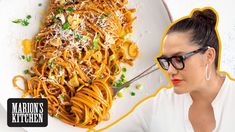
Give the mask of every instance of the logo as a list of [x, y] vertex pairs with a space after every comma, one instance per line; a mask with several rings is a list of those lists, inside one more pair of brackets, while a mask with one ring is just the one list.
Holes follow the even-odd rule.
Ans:
[[9, 127], [46, 127], [48, 123], [48, 103], [46, 99], [38, 98], [9, 98], [7, 102], [7, 123]]

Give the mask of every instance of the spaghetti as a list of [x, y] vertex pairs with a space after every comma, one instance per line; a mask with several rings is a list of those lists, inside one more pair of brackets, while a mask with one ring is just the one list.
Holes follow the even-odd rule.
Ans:
[[[132, 15], [136, 9], [128, 9], [124, 6], [128, 3], [124, 0], [51, 0], [48, 12], [42, 29], [35, 37], [32, 41], [32, 54], [34, 63], [29, 73], [31, 77], [27, 79], [23, 76], [19, 75], [13, 78], [13, 83], [15, 87], [19, 89], [24, 93], [22, 97], [30, 95], [36, 98], [46, 98], [48, 101], [48, 113], [52, 116], [56, 117], [62, 121], [71, 125], [86, 128], [92, 128], [102, 121], [109, 119], [109, 110], [112, 105], [112, 91], [111, 87], [114, 83], [116, 76], [120, 74], [121, 70], [120, 63], [126, 63], [132, 66], [134, 60], [138, 54], [138, 49], [135, 43], [126, 38], [132, 31], [132, 24], [135, 19]], [[17, 83], [18, 78], [25, 82], [25, 88], [21, 88]]]

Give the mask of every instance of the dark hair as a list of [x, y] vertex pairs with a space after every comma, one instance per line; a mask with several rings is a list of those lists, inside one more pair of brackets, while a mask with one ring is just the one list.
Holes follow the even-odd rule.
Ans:
[[218, 62], [219, 46], [218, 37], [215, 30], [216, 22], [216, 15], [214, 11], [210, 9], [206, 9], [202, 11], [197, 10], [193, 12], [192, 16], [190, 18], [186, 18], [179, 21], [172, 25], [167, 32], [167, 34], [169, 34], [173, 32], [187, 32], [191, 33], [191, 41], [197, 44], [198, 46], [203, 47], [209, 46], [215, 49], [216, 53], [215, 60], [215, 67], [217, 70], [218, 66]]

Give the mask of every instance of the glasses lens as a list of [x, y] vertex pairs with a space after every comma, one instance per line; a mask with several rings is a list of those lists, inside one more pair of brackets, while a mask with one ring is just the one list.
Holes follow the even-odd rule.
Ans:
[[160, 64], [163, 69], [168, 70], [169, 66], [169, 64], [166, 59], [162, 58], [160, 59], [158, 59], [158, 60]]
[[184, 64], [183, 63], [183, 59], [180, 57], [173, 57], [171, 60], [171, 62], [174, 67], [179, 70], [180, 69], [182, 69]]

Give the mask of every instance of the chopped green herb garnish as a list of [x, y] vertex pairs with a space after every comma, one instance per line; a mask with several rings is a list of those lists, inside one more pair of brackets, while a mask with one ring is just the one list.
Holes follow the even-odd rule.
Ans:
[[28, 19], [17, 19], [11, 22], [14, 22], [12, 23], [21, 24], [23, 26], [28, 26], [29, 24]]
[[60, 101], [63, 102], [64, 102], [65, 98], [66, 97], [62, 94], [60, 94], [59, 97]]
[[115, 55], [113, 53], [109, 58], [109, 60], [110, 62], [115, 59]]
[[98, 32], [96, 36], [96, 37], [93, 41], [93, 46], [94, 50], [98, 50], [98, 43], [100, 38], [100, 34]]
[[11, 22], [15, 23], [21, 23], [22, 21], [22, 19], [17, 19]]
[[30, 23], [26, 20], [23, 20], [21, 23], [21, 25], [26, 26], [30, 25], [28, 24]]
[[113, 79], [109, 79], [109, 84], [113, 84], [114, 80]]
[[64, 23], [62, 28], [64, 29], [62, 30], [66, 30], [70, 28], [70, 24], [67, 22]]
[[82, 41], [86, 42], [88, 39], [88, 37], [86, 36], [82, 36]]
[[66, 1], [64, 0], [60, 0], [60, 5], [65, 5], [66, 3]]
[[65, 10], [64, 9], [60, 7], [59, 9], [58, 7], [56, 11], [59, 13], [61, 13]]
[[126, 68], [122, 68], [122, 71], [125, 72], [128, 70]]
[[31, 15], [26, 15], [28, 16], [25, 18], [30, 19], [33, 17]]
[[74, 36], [78, 41], [82, 39], [83, 37], [83, 36], [76, 33], [75, 32]]
[[50, 67], [53, 68], [54, 67], [54, 63], [51, 63]]
[[38, 37], [37, 36], [35, 40], [37, 41], [35, 42], [40, 42], [42, 39]]
[[49, 76], [50, 81], [51, 80], [55, 80], [55, 76]]
[[106, 16], [102, 15], [101, 14], [100, 19], [104, 19], [105, 17]]
[[121, 76], [121, 80], [124, 81], [125, 79], [125, 75], [123, 73]]
[[117, 87], [121, 86], [122, 85], [126, 82], [125, 77], [125, 76], [126, 75], [122, 74], [119, 80], [115, 82], [114, 86]]
[[20, 58], [21, 61], [24, 61], [26, 57], [23, 55], [21, 55]]
[[39, 3], [38, 6], [42, 6], [42, 3]]
[[56, 20], [56, 16], [54, 14], [52, 17], [52, 21], [55, 22]]
[[116, 50], [120, 50], [120, 48], [122, 47], [118, 46], [117, 45]]
[[137, 84], [136, 87], [136, 89], [142, 89], [143, 87], [143, 85], [141, 84]]
[[69, 7], [65, 10], [68, 12], [72, 12], [73, 10], [73, 8], [71, 7]]
[[89, 46], [87, 47], [89, 51], [93, 50], [91, 49], [93, 48]]
[[123, 81], [122, 83], [119, 79], [119, 81], [115, 82], [114, 86], [117, 87], [121, 86], [123, 83]]
[[118, 67], [116, 64], [113, 66], [114, 72], [115, 70], [114, 75], [118, 75], [119, 72], [117, 71]]
[[104, 78], [101, 76], [98, 78], [101, 80]]
[[131, 96], [135, 96], [137, 94], [135, 92], [131, 92]]
[[49, 59], [48, 62], [48, 66], [49, 68], [53, 68], [55, 64], [54, 63], [53, 59]]
[[28, 74], [29, 72], [29, 70], [27, 68], [25, 71], [24, 69], [24, 74]]
[[118, 97], [123, 97], [123, 93], [119, 91], [117, 94]]
[[119, 67], [115, 64], [113, 67], [116, 72], [116, 69]]
[[21, 55], [20, 58], [21, 61], [25, 61], [30, 62], [32, 60], [32, 56], [29, 56]]
[[130, 84], [129, 84], [124, 88], [129, 88], [130, 86]]
[[26, 59], [27, 62], [30, 62], [32, 60], [32, 56], [27, 56]]
[[115, 77], [117, 74], [118, 76], [118, 72], [114, 72]]

